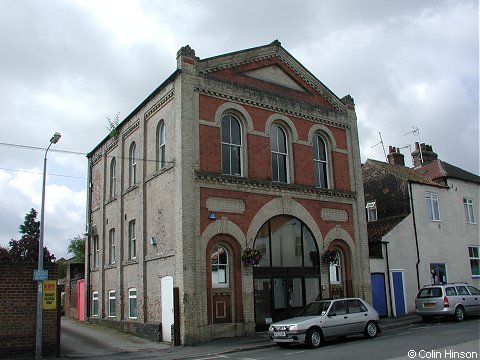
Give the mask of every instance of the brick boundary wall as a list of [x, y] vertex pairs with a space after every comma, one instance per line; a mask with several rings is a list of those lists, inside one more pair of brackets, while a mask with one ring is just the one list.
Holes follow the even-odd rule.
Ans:
[[[34, 358], [35, 354], [37, 302], [37, 282], [33, 280], [33, 274], [38, 265], [30, 263], [14, 264], [7, 262], [0, 262], [0, 359], [13, 358]], [[59, 310], [60, 302], [57, 290], [57, 310], [43, 310], [43, 316], [42, 355], [59, 355], [60, 343], [60, 314]], [[55, 264], [48, 263], [43, 266], [49, 273], [49, 280], [57, 279], [57, 268]]]

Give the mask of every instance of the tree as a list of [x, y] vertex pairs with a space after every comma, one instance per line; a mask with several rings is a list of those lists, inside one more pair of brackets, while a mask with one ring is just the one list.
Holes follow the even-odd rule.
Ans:
[[76, 261], [79, 262], [84, 262], [85, 260], [85, 238], [83, 238], [79, 235], [78, 235], [73, 239], [71, 239], [69, 244], [68, 247], [68, 253], [70, 253], [74, 255]]
[[[36, 220], [37, 211], [32, 208], [30, 212], [25, 217], [24, 224], [20, 225], [19, 232], [23, 234], [20, 240], [16, 240], [12, 239], [9, 243], [9, 249], [0, 246], [0, 260], [7, 260], [15, 263], [28, 262], [37, 263], [38, 261], [39, 240], [40, 230], [40, 222]], [[50, 253], [48, 249], [44, 246], [43, 253], [44, 262], [52, 262], [55, 260], [55, 256]]]

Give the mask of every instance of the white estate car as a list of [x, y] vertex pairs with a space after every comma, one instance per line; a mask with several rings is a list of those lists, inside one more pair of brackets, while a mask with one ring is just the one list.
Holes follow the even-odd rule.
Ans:
[[304, 343], [313, 348], [319, 347], [327, 338], [338, 337], [355, 334], [364, 334], [365, 337], [370, 338], [376, 337], [380, 329], [378, 324], [379, 316], [378, 312], [370, 305], [362, 299], [358, 298], [342, 298], [344, 299], [324, 300], [316, 301], [309, 304], [299, 316], [274, 323], [269, 327], [270, 340], [276, 343], [278, 346], [285, 347], [292, 343]]

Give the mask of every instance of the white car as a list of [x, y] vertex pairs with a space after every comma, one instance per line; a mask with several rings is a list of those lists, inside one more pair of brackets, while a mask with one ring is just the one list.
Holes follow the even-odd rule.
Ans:
[[317, 301], [310, 303], [298, 317], [284, 320], [274, 323], [269, 328], [270, 340], [279, 346], [286, 347], [290, 344], [295, 343], [304, 343], [313, 348], [319, 347], [326, 339], [330, 338], [341, 337], [354, 334], [364, 334], [365, 338], [375, 338], [380, 330], [378, 323], [379, 317], [378, 312], [370, 305], [362, 299], [358, 298], [341, 298], [343, 299], [325, 300]]

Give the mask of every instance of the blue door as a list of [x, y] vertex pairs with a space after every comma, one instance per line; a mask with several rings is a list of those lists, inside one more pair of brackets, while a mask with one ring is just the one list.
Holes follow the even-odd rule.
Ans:
[[398, 317], [406, 315], [405, 306], [404, 288], [403, 281], [403, 272], [398, 271], [394, 271], [392, 274], [392, 278], [394, 294], [395, 308], [395, 316]]
[[388, 316], [387, 302], [386, 298], [385, 279], [385, 273], [372, 273], [371, 276], [372, 291], [372, 295], [373, 307], [376, 309], [380, 316]]

